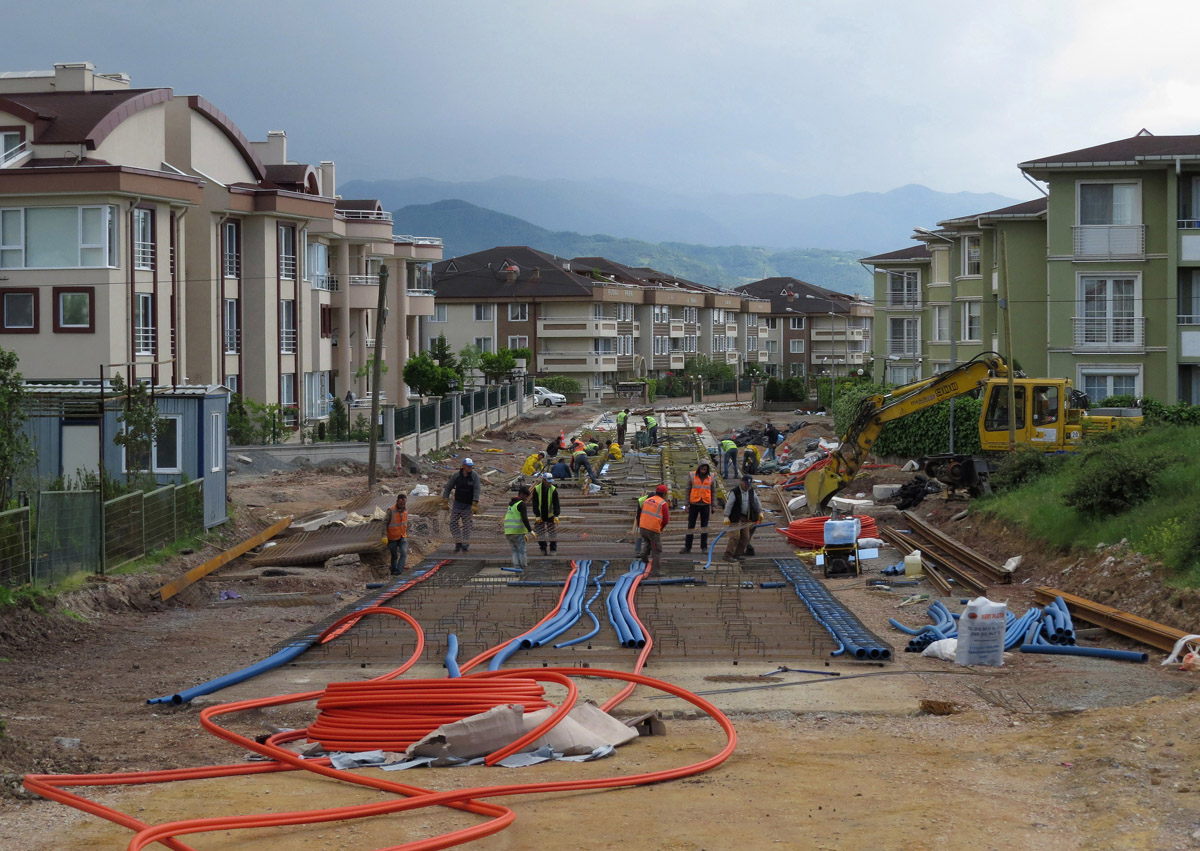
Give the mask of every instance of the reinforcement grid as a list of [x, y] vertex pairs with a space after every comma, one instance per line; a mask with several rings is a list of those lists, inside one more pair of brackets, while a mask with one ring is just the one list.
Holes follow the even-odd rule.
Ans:
[[31, 581], [32, 548], [31, 529], [31, 513], [28, 506], [0, 513], [0, 587], [15, 588]]
[[200, 479], [174, 487], [176, 539], [198, 535], [204, 531], [204, 481]]
[[47, 491], [39, 493], [36, 534], [36, 551], [32, 577], [35, 584], [46, 585], [58, 583], [77, 573], [95, 573], [101, 571], [101, 516], [98, 491]]
[[384, 532], [383, 521], [371, 521], [363, 525], [347, 527], [337, 526], [328, 526], [312, 532], [302, 532], [283, 539], [277, 544], [248, 559], [247, 563], [253, 566], [280, 566], [314, 564], [344, 553], [359, 553], [364, 551], [364, 547], [371, 549], [383, 549], [381, 541]]

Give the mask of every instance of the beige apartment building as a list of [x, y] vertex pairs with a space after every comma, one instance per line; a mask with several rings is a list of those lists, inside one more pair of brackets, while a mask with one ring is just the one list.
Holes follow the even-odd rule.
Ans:
[[[199, 95], [178, 96], [169, 88], [134, 89], [123, 74], [97, 74], [90, 63], [63, 63], [50, 71], [0, 74], [0, 344], [17, 352], [27, 380], [99, 380], [120, 371], [133, 379], [165, 384], [222, 384], [257, 401], [282, 404], [290, 420], [326, 417], [331, 396], [368, 393], [367, 379], [355, 377], [377, 350], [391, 366], [381, 389], [389, 399], [406, 399], [401, 367], [417, 332], [417, 317], [434, 311], [428, 264], [441, 256], [441, 240], [393, 235], [390, 215], [375, 201], [337, 198], [333, 162], [306, 165], [288, 160], [286, 133], [275, 131], [263, 142], [250, 142], [227, 115]], [[385, 333], [377, 340], [375, 318], [380, 267], [389, 269]]]
[[589, 397], [600, 397], [617, 381], [679, 373], [701, 352], [734, 367], [739, 374], [747, 356], [757, 361], [764, 354], [758, 344], [758, 316], [770, 306], [763, 300], [686, 281], [651, 269], [627, 267], [601, 257], [558, 258], [525, 246], [506, 246], [453, 258], [434, 265], [435, 313], [421, 326], [422, 349], [442, 333], [455, 351], [472, 344], [490, 353], [502, 348], [530, 348], [533, 360], [527, 367], [536, 375], [564, 374], [579, 379]]

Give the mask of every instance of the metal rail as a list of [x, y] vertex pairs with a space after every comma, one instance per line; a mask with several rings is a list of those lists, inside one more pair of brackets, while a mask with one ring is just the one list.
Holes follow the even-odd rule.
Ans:
[[[906, 555], [918, 548], [911, 540], [890, 526], [880, 525], [879, 529], [880, 537], [903, 554]], [[922, 563], [924, 575], [945, 595], [951, 595], [955, 592], [950, 582], [932, 561], [925, 558], [926, 553], [922, 550]]]
[[945, 551], [951, 553], [959, 562], [996, 583], [1011, 584], [1012, 575], [981, 554], [953, 539], [931, 525], [924, 522], [907, 510], [900, 513], [909, 524], [915, 534]]
[[1189, 634], [1181, 630], [1142, 618], [1136, 615], [1047, 586], [1035, 587], [1035, 599], [1042, 604], [1048, 603], [1061, 596], [1074, 617], [1102, 627], [1110, 631], [1164, 651], [1170, 651], [1179, 640]]

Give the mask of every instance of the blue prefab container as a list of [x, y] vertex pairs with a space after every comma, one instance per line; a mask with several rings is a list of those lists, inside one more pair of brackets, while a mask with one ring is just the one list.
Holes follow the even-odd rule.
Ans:
[[[26, 385], [27, 398], [25, 430], [35, 447], [38, 488], [60, 479], [68, 485], [86, 475], [98, 473], [102, 465], [107, 477], [121, 480], [126, 474], [125, 451], [111, 439], [120, 429], [121, 400], [113, 398], [111, 387], [92, 385]], [[204, 480], [204, 526], [208, 528], [226, 521], [228, 389], [219, 385], [156, 386], [152, 392], [162, 423], [152, 451], [150, 472], [161, 485]]]

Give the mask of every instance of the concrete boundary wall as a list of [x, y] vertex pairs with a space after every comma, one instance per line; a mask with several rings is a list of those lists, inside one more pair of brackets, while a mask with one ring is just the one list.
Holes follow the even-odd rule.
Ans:
[[[458, 423], [421, 423], [421, 434], [413, 434], [399, 440], [394, 439], [395, 429], [394, 406], [384, 405], [382, 411], [384, 433], [379, 445], [378, 455], [379, 463], [395, 468], [399, 452], [419, 456], [454, 443], [458, 439], [484, 432], [515, 420], [520, 414], [534, 408], [533, 396], [528, 396], [491, 410], [461, 417]], [[342, 443], [321, 443], [262, 445], [228, 448], [228, 458], [251, 453], [270, 457], [282, 463], [289, 463], [302, 458], [313, 464], [335, 460], [350, 460], [362, 463], [368, 462], [369, 448], [368, 443], [346, 442]]]

